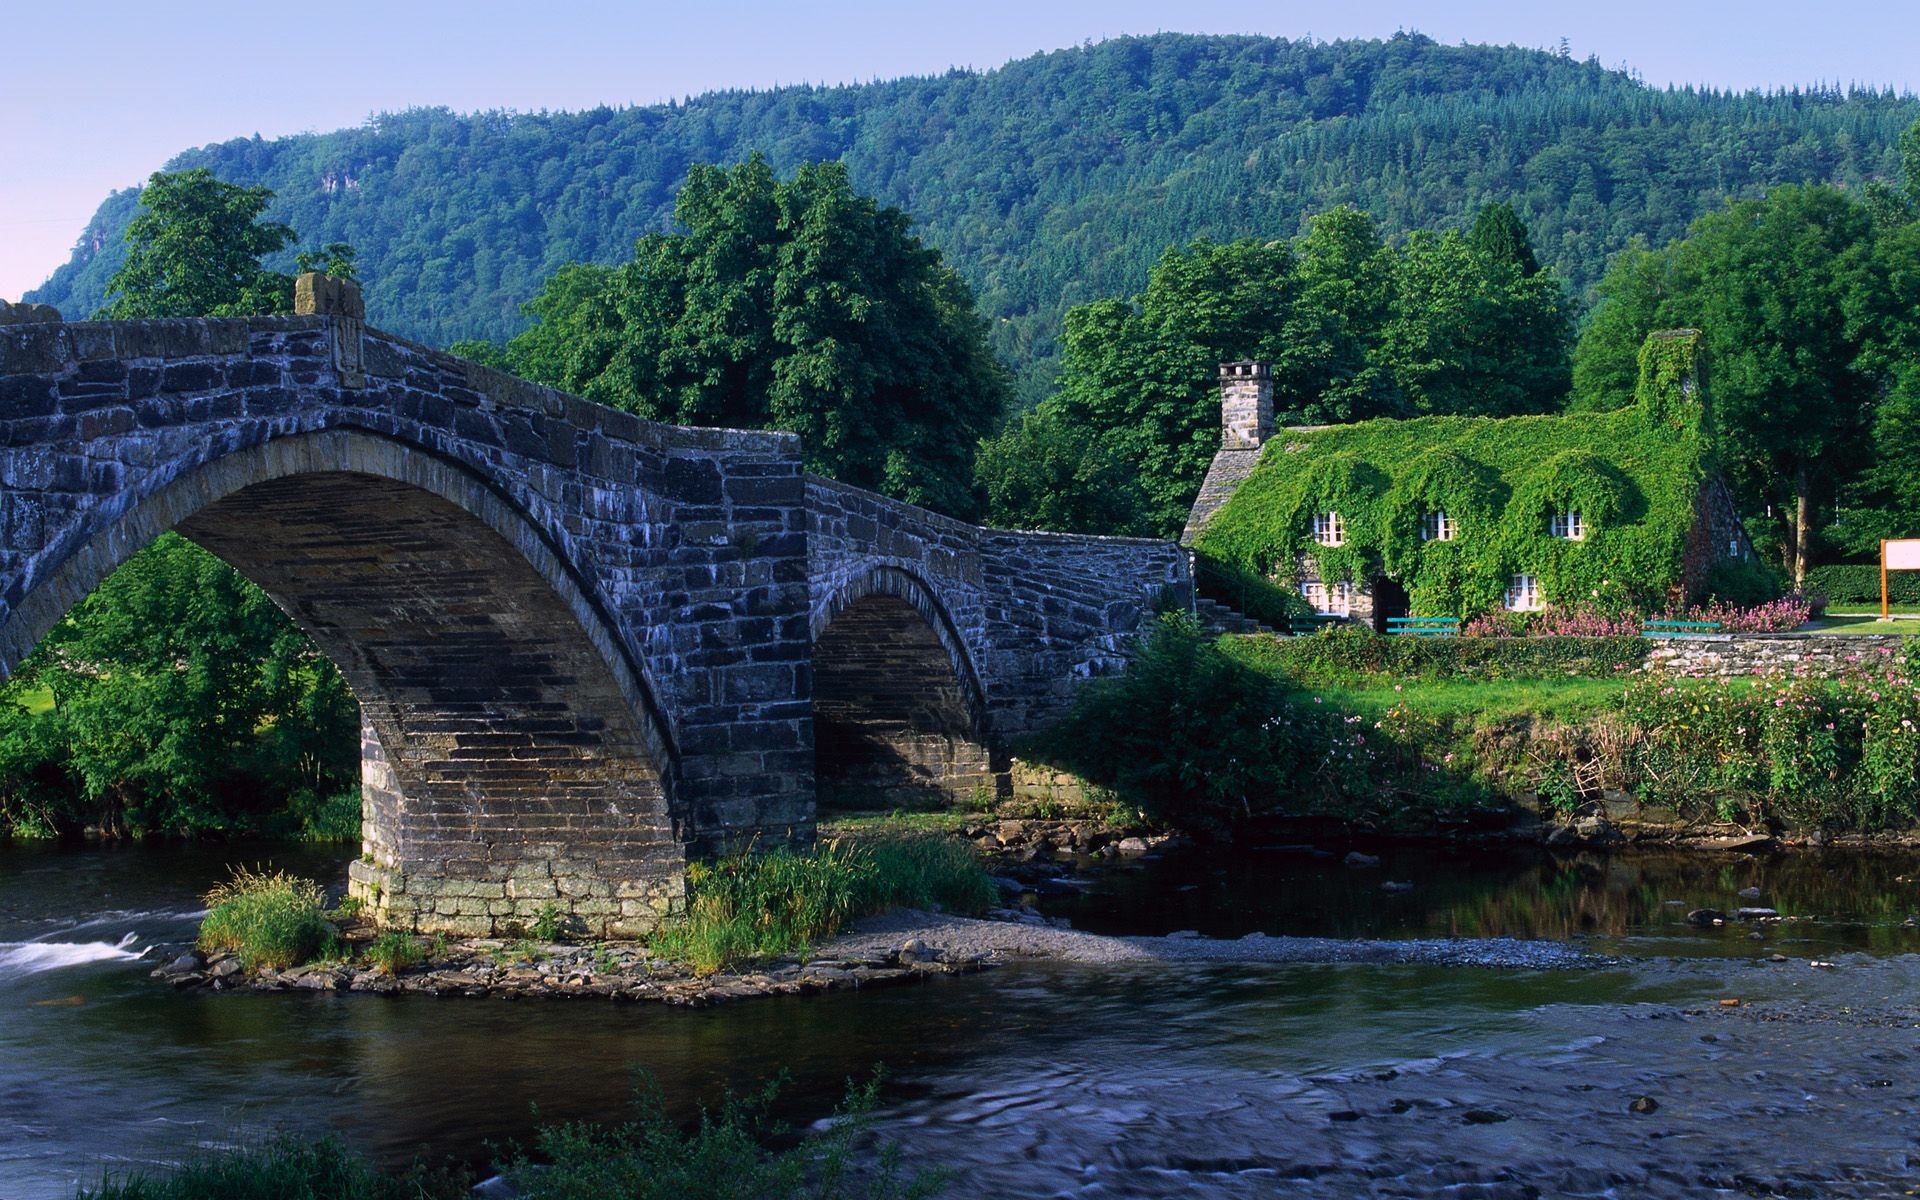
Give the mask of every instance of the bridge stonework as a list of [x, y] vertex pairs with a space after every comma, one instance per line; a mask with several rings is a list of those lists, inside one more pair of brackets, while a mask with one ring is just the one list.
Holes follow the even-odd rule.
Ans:
[[1113, 669], [1153, 604], [1191, 599], [1184, 555], [1172, 544], [985, 530], [803, 473], [795, 436], [653, 424], [372, 330], [344, 311], [329, 316], [0, 326], [0, 670], [12, 671], [68, 608], [159, 533], [178, 529], [259, 583], [341, 670], [362, 706], [363, 853], [351, 885], [390, 924], [424, 930], [491, 933], [552, 908], [597, 934], [643, 931], [683, 904], [687, 858], [812, 840], [817, 778], [959, 791], [1004, 786], [1006, 744], [1061, 710], [1075, 679]]

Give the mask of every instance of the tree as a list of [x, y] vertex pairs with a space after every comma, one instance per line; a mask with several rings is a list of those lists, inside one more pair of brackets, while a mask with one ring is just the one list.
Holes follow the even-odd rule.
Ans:
[[1044, 406], [1016, 418], [1000, 434], [981, 442], [976, 460], [976, 474], [986, 498], [986, 520], [997, 526], [1081, 533], [1107, 534], [1139, 528], [1146, 501], [1138, 476], [1090, 427], [1070, 421], [1056, 407]]
[[244, 187], [218, 180], [204, 167], [173, 173], [154, 172], [140, 196], [141, 211], [126, 228], [129, 256], [107, 285], [109, 300], [97, 316], [106, 319], [230, 316], [291, 310], [292, 278], [286, 274], [264, 270], [259, 260], [294, 243], [298, 237], [288, 225], [260, 220], [273, 198], [273, 191], [262, 186]]
[[962, 516], [978, 511], [972, 487], [972, 448], [1000, 419], [1008, 388], [965, 284], [911, 233], [907, 214], [856, 194], [838, 162], [805, 166], [784, 182], [758, 155], [731, 169], [696, 165], [674, 206], [679, 231], [640, 238], [632, 261], [615, 268], [578, 265], [561, 269], [525, 308], [538, 323], [509, 343], [506, 362], [517, 372], [651, 418], [687, 424], [781, 429], [799, 433], [810, 469]]
[[1601, 391], [1623, 376], [1627, 348], [1656, 328], [1690, 326], [1702, 329], [1709, 352], [1709, 390], [1723, 461], [1750, 503], [1770, 505], [1783, 514], [1782, 562], [1798, 585], [1811, 559], [1818, 511], [1863, 464], [1876, 407], [1893, 383], [1892, 356], [1878, 351], [1911, 316], [1911, 298], [1902, 303], [1882, 261], [1874, 222], [1867, 208], [1833, 188], [1784, 186], [1759, 199], [1738, 201], [1695, 222], [1686, 237], [1659, 251], [1633, 249], [1618, 259], [1602, 287], [1603, 300], [1577, 350], [1584, 405], [1599, 406]]
[[171, 533], [133, 556], [69, 612], [5, 686], [7, 752], [0, 756], [0, 815], [13, 815], [23, 797], [47, 798], [49, 777], [62, 781], [52, 824], [87, 823], [109, 836], [165, 832], [207, 833], [263, 828], [275, 806], [299, 791], [316, 796], [351, 785], [356, 765], [357, 709], [340, 676], [263, 593], [212, 555]]

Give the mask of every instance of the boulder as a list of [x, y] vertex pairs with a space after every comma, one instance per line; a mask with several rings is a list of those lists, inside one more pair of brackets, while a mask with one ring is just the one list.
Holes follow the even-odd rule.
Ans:
[[1685, 919], [1688, 924], [1698, 927], [1709, 927], [1725, 923], [1726, 915], [1720, 911], [1708, 908], [1690, 910], [1686, 915]]
[[1357, 851], [1350, 851], [1343, 860], [1343, 864], [1350, 868], [1362, 869], [1379, 868], [1381, 861], [1378, 856], [1370, 855]]

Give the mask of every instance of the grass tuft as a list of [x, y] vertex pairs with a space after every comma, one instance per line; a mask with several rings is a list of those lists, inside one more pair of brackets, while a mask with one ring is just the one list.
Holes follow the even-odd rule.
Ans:
[[206, 894], [205, 901], [209, 910], [202, 923], [197, 940], [198, 948], [209, 953], [234, 952], [249, 971], [262, 968], [285, 969], [313, 959], [333, 940], [334, 932], [325, 915], [323, 891], [314, 882], [279, 872], [268, 873], [236, 865], [231, 878]]

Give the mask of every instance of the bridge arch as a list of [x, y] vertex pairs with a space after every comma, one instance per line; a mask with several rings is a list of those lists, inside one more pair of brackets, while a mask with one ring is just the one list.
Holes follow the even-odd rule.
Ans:
[[496, 931], [554, 906], [590, 931], [613, 932], [647, 927], [672, 905], [681, 886], [685, 838], [673, 805], [673, 746], [641, 667], [631, 658], [592, 590], [537, 522], [473, 472], [443, 457], [379, 432], [338, 425], [220, 452], [206, 445], [146, 478], [165, 481], [144, 491], [129, 489], [91, 511], [87, 526], [55, 537], [19, 581], [0, 640], [0, 666], [11, 670], [73, 605], [130, 555], [170, 528], [203, 545], [262, 587], [341, 669], [362, 707], [364, 854], [353, 870], [353, 887], [391, 923], [427, 930]]
[[994, 768], [989, 744], [987, 698], [968, 646], [934, 588], [916, 574], [895, 564], [874, 565], [836, 591], [813, 615], [813, 700], [816, 782], [823, 800], [897, 802], [916, 797], [968, 798], [978, 789], [994, 787]]

